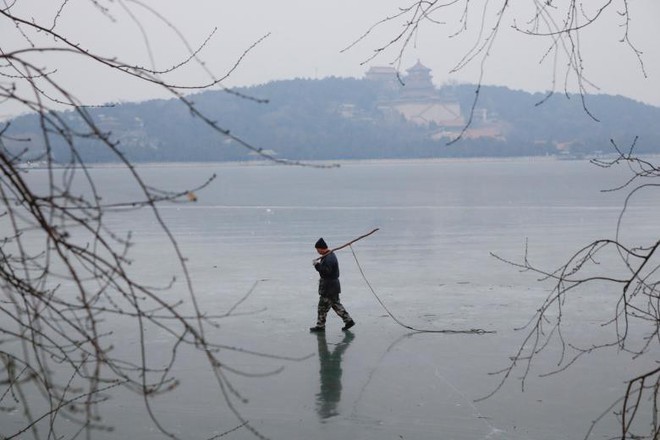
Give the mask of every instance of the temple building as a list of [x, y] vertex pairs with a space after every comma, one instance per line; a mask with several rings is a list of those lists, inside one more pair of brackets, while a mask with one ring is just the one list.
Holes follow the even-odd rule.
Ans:
[[425, 66], [418, 60], [416, 64], [407, 70], [407, 74], [404, 80], [404, 85], [401, 91], [401, 99], [410, 101], [419, 100], [427, 100], [437, 96], [437, 91], [432, 82], [431, 69]]
[[397, 70], [393, 67], [389, 66], [372, 66], [365, 74], [365, 78], [369, 80], [378, 82], [383, 85], [385, 89], [391, 90], [395, 90], [399, 88], [401, 84], [400, 83]]
[[396, 70], [392, 67], [371, 67], [365, 75], [366, 79], [377, 81], [384, 85], [390, 90], [398, 90], [397, 94], [389, 96], [382, 100], [379, 107], [386, 111], [395, 111], [406, 119], [417, 124], [427, 126], [433, 123], [441, 127], [463, 127], [465, 123], [458, 101], [447, 98], [443, 98], [433, 84], [430, 69], [418, 61], [415, 65], [406, 70], [407, 75], [399, 77]]

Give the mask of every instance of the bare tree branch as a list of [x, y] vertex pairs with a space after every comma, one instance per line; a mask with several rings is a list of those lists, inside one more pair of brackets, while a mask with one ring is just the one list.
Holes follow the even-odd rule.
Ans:
[[[388, 62], [399, 70], [404, 57], [422, 29], [431, 26], [447, 28], [447, 41], [451, 44], [452, 40], [461, 37], [473, 42], [448, 73], [456, 73], [473, 65], [477, 65], [478, 77], [475, 87], [475, 94], [465, 127], [449, 144], [460, 140], [472, 123], [472, 116], [479, 101], [479, 92], [487, 76], [487, 62], [500, 51], [507, 51], [511, 48], [502, 47], [498, 38], [501, 33], [512, 31], [533, 39], [548, 40], [547, 49], [540, 54], [539, 65], [551, 59], [552, 78], [548, 93], [537, 105], [542, 104], [553, 96], [560, 78], [566, 98], [574, 88], [579, 95], [584, 110], [594, 121], [599, 119], [590, 111], [587, 101], [588, 92], [599, 88], [589, 80], [585, 67], [585, 56], [581, 43], [581, 37], [587, 34], [608, 15], [616, 15], [620, 22], [619, 28], [612, 31], [621, 34], [620, 42], [628, 47], [638, 60], [641, 71], [646, 76], [642, 53], [631, 40], [629, 33], [632, 19], [628, 0], [600, 0], [596, 2], [539, 0], [528, 2], [519, 2], [508, 0], [489, 0], [482, 2], [473, 2], [469, 0], [416, 0], [404, 7], [399, 7], [397, 12], [381, 19], [342, 50], [352, 50], [361, 44], [371, 44], [375, 40], [376, 49], [364, 60], [363, 64], [381, 57], [390, 57]], [[386, 27], [400, 28], [382, 44], [376, 31]], [[430, 44], [439, 45], [438, 41]]]
[[[494, 255], [499, 259], [521, 270], [539, 274], [542, 281], [551, 281], [554, 287], [528, 324], [519, 330], [526, 330], [526, 335], [507, 367], [494, 373], [500, 376], [499, 384], [485, 398], [492, 396], [510, 379], [513, 372], [522, 368], [521, 384], [523, 388], [530, 373], [541, 368], [533, 363], [552, 345], [558, 346], [559, 357], [554, 368], [540, 376], [557, 374], [569, 368], [586, 355], [611, 348], [628, 355], [643, 368], [656, 353], [660, 339], [660, 240], [639, 244], [627, 245], [622, 234], [625, 228], [625, 220], [635, 196], [644, 191], [657, 189], [660, 185], [651, 183], [632, 184], [640, 179], [657, 177], [658, 168], [650, 161], [633, 156], [634, 144], [625, 154], [613, 143], [620, 155], [612, 161], [594, 160], [594, 164], [603, 167], [626, 166], [631, 172], [631, 178], [614, 190], [629, 189], [618, 219], [614, 238], [597, 240], [581, 248], [556, 270], [547, 272], [530, 261], [526, 250], [522, 261], [516, 262]], [[595, 425], [609, 414], [619, 418], [621, 431], [618, 437], [622, 440], [633, 439], [657, 439], [660, 431], [657, 402], [660, 395], [660, 369], [656, 367], [628, 380], [625, 391], [591, 426], [585, 438], [589, 437]], [[597, 328], [609, 330], [607, 339], [584, 346], [567, 339], [562, 329], [570, 323], [567, 313], [573, 295], [596, 283], [604, 286], [602, 309], [609, 310], [610, 318], [596, 324]], [[618, 288], [618, 295], [605, 294], [615, 292]], [[601, 258], [608, 263], [600, 265]]]
[[[118, 142], [94, 120], [87, 105], [58, 80], [57, 70], [44, 61], [73, 56], [90, 64], [159, 87], [181, 101], [192, 116], [202, 121], [207, 128], [235, 141], [237, 145], [276, 163], [308, 165], [277, 158], [231, 134], [228, 130], [202, 113], [185, 93], [220, 86], [267, 34], [248, 47], [222, 76], [211, 73], [200, 56], [216, 33], [213, 29], [199, 46], [190, 45], [174, 24], [153, 8], [138, 0], [88, 0], [98, 13], [113, 23], [128, 21], [139, 30], [149, 55], [148, 68], [89, 50], [61, 30], [60, 21], [78, 5], [66, 0], [56, 5], [51, 16], [43, 19], [21, 16], [16, 2], [0, 2], [0, 24], [15, 31], [18, 42], [0, 41], [0, 101], [16, 103], [37, 116], [39, 127], [38, 138], [28, 139], [9, 135], [10, 122], [0, 124], [0, 334], [0, 411], [16, 411], [22, 415], [22, 427], [12, 432], [0, 426], [1, 438], [58, 438], [63, 424], [79, 424], [77, 435], [91, 438], [95, 431], [113, 429], [104, 422], [102, 409], [111, 388], [123, 388], [141, 396], [152, 424], [168, 438], [178, 438], [153, 407], [153, 397], [169, 392], [181, 385], [175, 371], [182, 353], [198, 356], [214, 374], [217, 386], [237, 421], [216, 430], [215, 439], [237, 429], [246, 429], [259, 438], [266, 438], [242, 416], [235, 402], [245, 401], [226, 374], [255, 378], [278, 374], [282, 366], [265, 366], [262, 371], [249, 371], [229, 365], [219, 354], [229, 351], [276, 361], [296, 362], [309, 356], [283, 356], [220, 343], [211, 339], [221, 320], [238, 315], [237, 309], [256, 290], [258, 282], [223, 314], [205, 314], [194, 289], [185, 255], [159, 210], [161, 203], [195, 203], [191, 193], [203, 190], [216, 176], [208, 177], [193, 187], [172, 191], [152, 187], [123, 153]], [[132, 248], [137, 239], [130, 233], [117, 233], [109, 216], [136, 211], [147, 213], [164, 236], [178, 265], [178, 280], [174, 274], [160, 286], [150, 286], [132, 271]], [[101, 146], [118, 161], [139, 195], [128, 201], [106, 201], [107, 188], [98, 185], [79, 147], [90, 140]], [[148, 28], [141, 23], [137, 10], [148, 13], [174, 33], [188, 54], [165, 68], [158, 66]], [[116, 345], [122, 343], [113, 324], [120, 322], [132, 327], [137, 345], [137, 356], [117, 353]], [[201, 84], [187, 84], [172, 80], [172, 74], [189, 65], [197, 65], [210, 79]], [[155, 328], [168, 337], [168, 345], [160, 353], [167, 358], [155, 361], [147, 334]], [[45, 165], [46, 186], [37, 185], [25, 163], [36, 159]], [[38, 145], [41, 151], [35, 156], [34, 148], [8, 148], [8, 143]], [[68, 157], [53, 157], [54, 145], [65, 145]], [[164, 290], [177, 288], [177, 295], [163, 295]], [[265, 101], [223, 89], [246, 99]]]

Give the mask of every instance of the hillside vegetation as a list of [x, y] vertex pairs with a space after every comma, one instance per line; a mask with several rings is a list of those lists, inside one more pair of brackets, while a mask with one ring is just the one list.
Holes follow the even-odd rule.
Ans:
[[[482, 86], [470, 129], [476, 132], [486, 124], [496, 129], [497, 135], [466, 136], [450, 144], [461, 128], [449, 132], [436, 124], [418, 125], [382, 108], [392, 94], [375, 82], [364, 79], [328, 78], [319, 80], [299, 79], [275, 82], [236, 90], [240, 93], [269, 102], [262, 103], [221, 91], [207, 91], [190, 97], [203, 113], [251, 145], [274, 152], [277, 157], [302, 160], [451, 157], [561, 155], [572, 157], [612, 152], [610, 138], [626, 149], [638, 137], [636, 152], [641, 153], [660, 153], [660, 109], [618, 96], [596, 95], [586, 97], [587, 108], [597, 121], [585, 111], [580, 97], [557, 94], [539, 105], [545, 95], [516, 91], [503, 87]], [[113, 105], [89, 110], [99, 127], [120, 142], [120, 148], [131, 161], [230, 161], [255, 159], [248, 150], [209, 128], [192, 116], [177, 99]], [[472, 85], [454, 85], [441, 88], [438, 95], [459, 103], [464, 120], [468, 121], [476, 88]], [[12, 120], [6, 134], [15, 139], [41, 139], [34, 135], [39, 126], [35, 116], [26, 115]], [[112, 156], [101, 147], [89, 142], [81, 144], [81, 155], [87, 160], [101, 162], [111, 160]], [[4, 146], [17, 151], [28, 147], [30, 158], [37, 159], [44, 150], [44, 145], [19, 141]], [[54, 141], [51, 152], [57, 160], [66, 161], [69, 154], [64, 142]], [[71, 124], [77, 124], [73, 112], [59, 115]]]

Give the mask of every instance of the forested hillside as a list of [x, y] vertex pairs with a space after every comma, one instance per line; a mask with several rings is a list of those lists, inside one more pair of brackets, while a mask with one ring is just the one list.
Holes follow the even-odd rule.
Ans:
[[[589, 155], [612, 152], [610, 138], [626, 149], [638, 137], [636, 152], [641, 153], [660, 153], [660, 109], [621, 97], [601, 95], [586, 96], [586, 111], [580, 96], [556, 94], [546, 100], [544, 95], [511, 90], [503, 87], [482, 87], [470, 128], [477, 129], [486, 122], [499, 131], [497, 136], [466, 136], [452, 143], [460, 129], [449, 134], [436, 124], [418, 125], [382, 109], [392, 92], [383, 89], [378, 83], [364, 79], [327, 78], [319, 80], [296, 79], [236, 90], [250, 99], [222, 91], [208, 91], [189, 97], [199, 109], [218, 124], [254, 147], [271, 151], [281, 158], [310, 160], [321, 159], [453, 157], [543, 155]], [[119, 147], [132, 161], [230, 161], [256, 158], [249, 151], [194, 118], [179, 101], [172, 99], [113, 105], [89, 110], [99, 126], [119, 142]], [[38, 128], [37, 118], [28, 115], [12, 120], [7, 133], [17, 142], [4, 147], [12, 149], [30, 148], [30, 157], [37, 159], [45, 147], [23, 140], [40, 138], [32, 135]], [[465, 121], [469, 120], [476, 89], [473, 85], [444, 86], [438, 94], [459, 102]], [[80, 152], [89, 161], [107, 161], [113, 157], [100, 147], [88, 142]], [[69, 153], [63, 140], [53, 142], [52, 151], [56, 160], [66, 161]], [[74, 126], [77, 122], [74, 114], [64, 112], [59, 116]]]

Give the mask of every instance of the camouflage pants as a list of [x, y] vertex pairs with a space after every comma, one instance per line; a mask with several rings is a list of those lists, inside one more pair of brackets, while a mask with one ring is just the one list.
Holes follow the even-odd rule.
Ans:
[[352, 319], [347, 311], [341, 303], [338, 295], [327, 297], [323, 296], [319, 296], [317, 323], [317, 327], [325, 327], [326, 319], [328, 313], [331, 307], [343, 321], [345, 323], [352, 321]]

